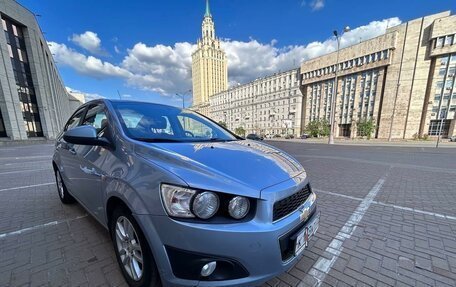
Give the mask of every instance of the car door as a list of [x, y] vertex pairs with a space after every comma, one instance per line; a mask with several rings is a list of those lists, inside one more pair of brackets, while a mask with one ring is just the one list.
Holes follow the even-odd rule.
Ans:
[[66, 142], [63, 138], [63, 134], [67, 131], [80, 125], [85, 113], [86, 108], [85, 106], [78, 109], [68, 121], [65, 126], [62, 133], [58, 136], [56, 148], [58, 152], [60, 162], [59, 163], [59, 169], [63, 178], [65, 184], [67, 188], [74, 197], [78, 198], [77, 189], [76, 190], [77, 183], [74, 179], [78, 172], [74, 169], [77, 165], [75, 162], [75, 153], [74, 144]]
[[[73, 167], [76, 173], [77, 182], [78, 182], [76, 189], [77, 189], [78, 198], [85, 207], [97, 218], [102, 219], [103, 213], [103, 205], [102, 180], [104, 173], [101, 167], [106, 158], [107, 154], [110, 153], [109, 148], [99, 146], [81, 145], [75, 145], [74, 148], [75, 154], [74, 154], [76, 166]], [[107, 117], [107, 112], [104, 104], [100, 103], [88, 107], [87, 111], [80, 125], [90, 125], [97, 129], [97, 135], [100, 137], [104, 136], [109, 128]]]

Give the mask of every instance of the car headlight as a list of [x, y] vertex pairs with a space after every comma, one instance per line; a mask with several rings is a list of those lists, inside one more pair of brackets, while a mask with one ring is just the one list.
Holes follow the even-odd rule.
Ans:
[[228, 207], [229, 214], [235, 219], [241, 219], [245, 217], [248, 213], [250, 208], [250, 203], [248, 199], [244, 197], [240, 196], [237, 196], [230, 200]]
[[170, 216], [176, 217], [187, 218], [191, 218], [195, 217], [190, 208], [191, 201], [196, 191], [194, 190], [182, 187], [163, 184], [161, 186], [161, 193], [165, 209]]
[[192, 210], [195, 215], [199, 218], [204, 219], [208, 219], [214, 215], [218, 211], [219, 205], [219, 198], [216, 194], [212, 192], [206, 191], [207, 192], [203, 192], [196, 195], [192, 205]]
[[309, 202], [311, 206], [315, 203], [316, 199], [316, 195], [313, 191], [308, 198], [307, 201]]

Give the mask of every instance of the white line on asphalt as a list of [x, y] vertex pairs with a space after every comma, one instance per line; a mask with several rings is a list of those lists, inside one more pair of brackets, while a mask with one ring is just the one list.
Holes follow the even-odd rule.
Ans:
[[412, 208], [399, 206], [391, 204], [374, 201], [373, 203], [376, 204], [402, 210], [409, 211], [421, 214], [428, 215], [451, 220], [456, 220], [456, 217], [442, 214], [425, 211]]
[[29, 164], [33, 164], [46, 163], [50, 164], [50, 161], [46, 160], [47, 161], [36, 161], [24, 162], [20, 162], [8, 163], [2, 164], [5, 166], [20, 165]]
[[51, 185], [56, 184], [53, 182], [49, 182], [51, 183], [45, 183], [32, 185], [16, 187], [1, 189], [0, 188], [0, 192], [2, 191], [6, 191], [22, 189], [30, 188], [35, 187]]
[[63, 223], [67, 223], [76, 220], [84, 218], [88, 216], [88, 214], [87, 214], [80, 216], [70, 219], [61, 220], [49, 222], [44, 224], [34, 226], [15, 231], [2, 234], [0, 234], [0, 239], [15, 235], [19, 235], [25, 232], [33, 231], [34, 230], [51, 226], [57, 225]]
[[[312, 267], [308, 274], [313, 277], [316, 281], [315, 287], [317, 287], [321, 285], [334, 264], [339, 257], [343, 250], [343, 246], [342, 245], [345, 240], [350, 239], [364, 215], [383, 185], [388, 174], [388, 173], [378, 180], [378, 181], [359, 205], [339, 232], [326, 249], [324, 253], [330, 254], [332, 255], [331, 260], [321, 256]], [[302, 282], [299, 286], [304, 286]]]
[[[395, 205], [394, 204], [384, 203], [376, 201], [373, 201], [372, 204], [380, 205], [402, 210], [407, 211], [413, 212], [421, 214], [428, 215], [451, 220], [456, 220], [456, 216], [453, 216], [426, 211], [420, 210], [413, 208]], [[364, 200], [362, 198], [345, 195], [328, 191], [321, 190], [317, 189], [313, 189], [319, 193], [322, 193], [335, 196], [346, 198], [354, 200], [360, 201]]]
[[363, 201], [363, 198], [356, 197], [342, 194], [326, 191], [318, 189], [313, 188], [313, 190], [317, 191], [319, 193], [323, 193], [336, 196], [345, 198], [359, 201]]
[[40, 158], [47, 158], [52, 159], [52, 156], [47, 155], [44, 155], [40, 156], [34, 156], [18, 157], [0, 157], [0, 160], [9, 160], [14, 159], [12, 160], [26, 159], [31, 160], [29, 159]]
[[21, 170], [5, 172], [0, 172], [0, 175], [12, 174], [28, 172], [34, 172], [47, 170], [51, 170], [52, 168], [51, 167], [47, 168], [35, 169]]

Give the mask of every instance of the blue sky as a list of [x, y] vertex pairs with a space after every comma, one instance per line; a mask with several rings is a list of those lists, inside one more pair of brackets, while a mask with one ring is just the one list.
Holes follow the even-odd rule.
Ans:
[[[179, 101], [174, 93], [189, 90], [191, 82], [190, 56], [200, 32], [205, 0], [124, 1], [86, 0], [71, 1], [51, 0], [20, 0], [19, 2], [40, 16], [38, 20], [53, 53], [66, 86], [96, 96], [117, 97], [117, 89], [123, 95], [130, 98], [178, 105]], [[216, 34], [223, 39], [223, 45], [228, 54], [230, 83], [244, 82], [298, 65], [300, 61], [332, 51], [335, 47], [331, 35], [333, 30], [347, 25], [354, 29], [342, 39], [345, 46], [379, 35], [389, 26], [426, 15], [447, 10], [456, 10], [455, 0], [384, 0], [380, 1], [338, 0], [211, 0], [210, 4], [216, 25]]]

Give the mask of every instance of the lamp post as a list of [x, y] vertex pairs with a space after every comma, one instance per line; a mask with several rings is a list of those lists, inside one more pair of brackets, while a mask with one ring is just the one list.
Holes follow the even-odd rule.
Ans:
[[192, 91], [193, 90], [189, 90], [187, 91], [186, 91], [182, 93], [176, 93], [176, 95], [182, 98], [182, 109], [185, 109], [185, 97], [187, 93], [191, 93]]
[[[340, 43], [340, 39], [339, 34], [337, 30], [334, 30], [333, 33], [336, 38], [337, 44], [337, 52], [335, 69], [334, 74], [335, 72], [335, 78], [333, 86], [333, 91], [331, 101], [331, 114], [330, 119], [331, 123], [330, 128], [330, 133], [329, 137], [328, 144], [334, 144], [334, 139], [335, 127], [336, 119], [335, 121], [336, 114], [335, 112], [336, 108], [338, 84], [338, 77], [339, 63]], [[343, 32], [347, 32], [351, 30], [348, 26], [344, 28]]]

